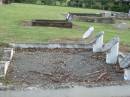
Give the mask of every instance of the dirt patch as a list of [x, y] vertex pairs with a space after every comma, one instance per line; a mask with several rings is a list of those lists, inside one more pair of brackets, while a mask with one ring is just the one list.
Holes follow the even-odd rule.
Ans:
[[130, 53], [130, 46], [128, 45], [122, 45], [124, 44], [120, 45], [120, 51], [126, 53]]
[[20, 85], [24, 84], [31, 85], [41, 85], [46, 86], [50, 85], [51, 86], [55, 84], [72, 83], [82, 83], [80, 82], [88, 83], [92, 82], [94, 83], [107, 82], [123, 80], [123, 72], [118, 72], [120, 71], [120, 67], [119, 69], [118, 65], [111, 66], [106, 64], [105, 61], [105, 55], [103, 54], [93, 54], [89, 49], [89, 51], [85, 49], [43, 49], [41, 50], [37, 49], [21, 49], [17, 50], [15, 54], [9, 70], [7, 76], [8, 80], [9, 80], [15, 84]]

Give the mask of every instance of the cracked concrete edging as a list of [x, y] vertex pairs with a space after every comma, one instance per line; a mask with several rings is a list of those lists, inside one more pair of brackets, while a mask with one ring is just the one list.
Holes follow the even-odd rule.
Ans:
[[14, 49], [12, 48], [4, 48], [4, 51], [2, 59], [0, 62], [0, 77], [5, 77], [8, 70], [8, 68], [13, 57], [14, 53]]

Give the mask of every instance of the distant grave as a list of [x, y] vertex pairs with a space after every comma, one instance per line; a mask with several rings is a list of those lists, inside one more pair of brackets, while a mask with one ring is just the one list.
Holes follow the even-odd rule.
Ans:
[[129, 13], [119, 12], [115, 12], [111, 11], [113, 12], [103, 12], [101, 13], [103, 17], [113, 17], [117, 19], [125, 20], [129, 20], [130, 18]]
[[[67, 20], [73, 20], [85, 22], [89, 22], [102, 23], [111, 23], [109, 24], [115, 23], [115, 19], [112, 17], [106, 17], [102, 15], [104, 14], [100, 13], [96, 14], [92, 13], [68, 13], [67, 17], [66, 18]], [[70, 18], [71, 18], [72, 19], [70, 19]]]
[[76, 20], [84, 22], [89, 22], [102, 23], [108, 23], [112, 24], [115, 23], [115, 19], [111, 17], [91, 17], [79, 16], [75, 16], [74, 20]]
[[72, 23], [65, 20], [40, 20], [36, 19], [38, 20], [27, 21], [23, 23], [26, 25], [31, 26], [42, 26], [53, 27], [66, 28], [72, 28]]

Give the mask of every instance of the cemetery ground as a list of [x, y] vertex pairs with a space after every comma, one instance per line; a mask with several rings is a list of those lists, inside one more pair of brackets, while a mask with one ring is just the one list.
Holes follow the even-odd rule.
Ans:
[[[15, 53], [8, 70], [7, 74], [6, 79], [0, 79], [0, 81], [5, 84], [13, 85], [17, 87], [21, 86], [26, 87], [31, 86], [27, 89], [33, 90], [33, 85], [37, 87], [37, 85], [44, 88], [62, 88], [62, 87], [66, 88], [77, 85], [85, 86], [89, 87], [96, 86], [101, 86], [105, 85], [105, 86], [125, 84], [126, 85], [130, 83], [123, 80], [123, 71], [118, 64], [111, 66], [112, 65], [107, 65], [105, 61], [105, 57], [104, 53], [100, 53], [94, 54], [91, 50], [83, 48], [83, 49], [79, 48], [77, 49], [73, 48], [69, 49], [64, 48], [46, 49], [37, 49], [34, 48], [30, 49], [15, 49]], [[129, 45], [130, 41], [129, 37], [130, 35], [130, 29], [123, 29], [121, 30], [114, 27], [113, 24], [93, 23], [83, 22], [79, 22], [73, 21], [73, 28], [71, 29], [51, 27], [35, 27], [27, 26], [23, 25], [23, 21], [35, 19], [55, 19], [64, 20], [66, 16], [63, 16], [69, 12], [90, 12], [95, 13], [102, 12], [102, 10], [90, 9], [71, 8], [67, 7], [50, 6], [46, 6], [27, 4], [12, 4], [0, 6], [0, 41], [1, 47], [9, 43], [33, 43], [56, 42], [73, 42], [78, 43], [82, 42], [82, 36], [84, 32], [88, 29], [90, 25], [94, 25], [95, 29], [94, 35], [101, 31], [105, 31], [105, 42], [106, 42], [115, 36], [119, 36], [121, 40], [121, 51], [126, 52], [130, 52]], [[130, 25], [130, 21], [117, 20], [120, 22], [126, 22]], [[14, 89], [14, 87], [10, 87], [8, 88]]]
[[[61, 28], [45, 27], [35, 27], [23, 26], [22, 23], [23, 21], [35, 19], [54, 19], [63, 20], [66, 18], [63, 16], [69, 12], [75, 12], [86, 13], [84, 12], [96, 13], [101, 12], [101, 10], [91, 9], [84, 9], [67, 7], [49, 6], [34, 5], [28, 4], [11, 4], [9, 5], [0, 6], [0, 42], [1, 44], [5, 43], [9, 43], [13, 42], [18, 43], [40, 43], [50, 41], [65, 40], [76, 41], [74, 40], [79, 41], [84, 32], [87, 30], [90, 25], [93, 25], [95, 28], [95, 34], [101, 31], [105, 31], [105, 41], [107, 41], [111, 39], [111, 37], [119, 35], [118, 36], [120, 37], [121, 41], [121, 43], [126, 45], [130, 44], [130, 40], [129, 38], [130, 34], [129, 29], [122, 30], [115, 28], [114, 28], [112, 24], [93, 23], [83, 22], [73, 22], [73, 26], [74, 25], [72, 29]], [[130, 21], [124, 21], [127, 22], [130, 26]]]

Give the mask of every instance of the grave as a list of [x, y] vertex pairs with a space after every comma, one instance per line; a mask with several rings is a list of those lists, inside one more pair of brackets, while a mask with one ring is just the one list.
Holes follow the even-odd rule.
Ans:
[[83, 16], [96, 17], [101, 17], [103, 15], [98, 13], [97, 14], [95, 13], [69, 13], [72, 17], [77, 16]]
[[108, 11], [110, 12], [106, 11], [108, 12], [103, 12], [101, 13], [103, 17], [113, 17], [117, 19], [124, 20], [129, 20], [130, 18], [129, 13], [120, 12], [116, 12], [110, 11], [112, 12]]
[[54, 27], [67, 28], [72, 28], [72, 23], [67, 21], [68, 20], [32, 20], [30, 24], [32, 25], [30, 26], [41, 26]]
[[102, 12], [101, 14], [87, 13], [68, 13], [67, 17], [66, 18], [67, 20], [71, 20], [72, 21], [73, 20], [85, 22], [89, 22], [102, 23], [115, 23], [115, 19], [112, 17], [107, 17], [103, 16]]
[[110, 24], [108, 23], [112, 24], [115, 23], [115, 19], [112, 17], [92, 17], [80, 16], [76, 16], [72, 19], [75, 20], [83, 22], [88, 22], [101, 23], [107, 23]]
[[67, 43], [49, 43], [35, 44], [31, 43], [33, 44], [10, 44], [10, 48], [11, 47], [15, 48], [15, 53], [13, 59], [13, 60], [9, 66], [8, 72], [6, 76], [7, 76], [8, 80], [14, 83], [13, 85], [21, 85], [25, 84], [30, 85], [41, 85], [41, 87], [46, 87], [44, 88], [53, 87], [59, 87], [64, 84], [65, 85], [70, 83], [86, 85], [90, 84], [89, 85], [89, 86], [93, 85], [97, 85], [99, 84], [104, 86], [105, 85], [111, 85], [113, 81], [117, 83], [118, 85], [118, 81], [123, 81], [122, 77], [123, 73], [117, 73], [111, 65], [107, 65], [103, 58], [105, 58], [104, 54], [100, 53], [100, 55], [93, 54], [92, 49], [92, 45], [87, 44]]

